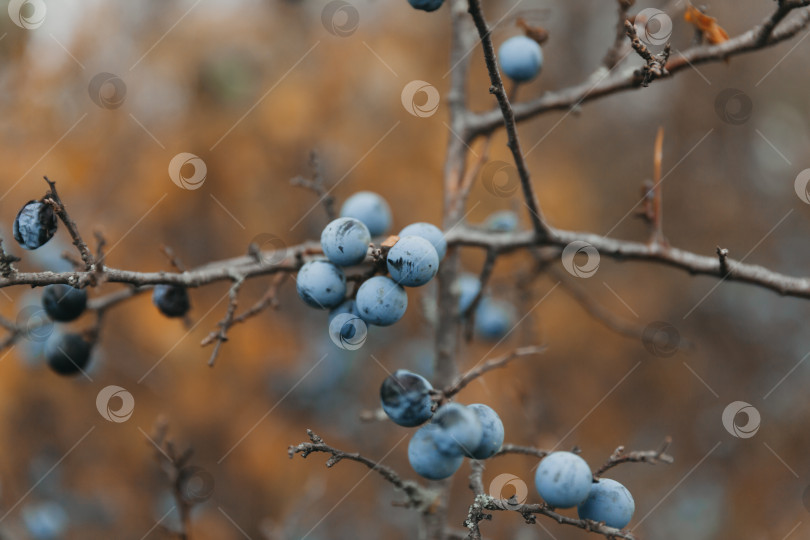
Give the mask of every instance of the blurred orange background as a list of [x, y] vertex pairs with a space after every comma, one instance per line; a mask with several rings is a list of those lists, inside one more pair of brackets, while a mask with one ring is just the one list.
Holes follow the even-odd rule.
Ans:
[[[449, 133], [444, 100], [431, 118], [416, 118], [401, 106], [400, 91], [412, 79], [431, 82], [445, 98], [448, 87], [449, 9], [418, 13], [404, 1], [353, 0], [360, 26], [349, 36], [334, 35], [321, 19], [326, 1], [50, 2], [42, 26], [26, 30], [0, 15], [0, 160], [0, 233], [24, 270], [59, 269], [59, 254], [71, 247], [64, 229], [42, 251], [23, 253], [11, 240], [11, 224], [22, 203], [43, 196], [49, 174], [86, 239], [97, 229], [108, 240], [107, 264], [140, 271], [171, 270], [159, 247], [169, 245], [187, 267], [243, 254], [256, 236], [272, 233], [291, 245], [318, 238], [327, 218], [311, 192], [289, 185], [289, 178], [308, 173], [309, 151], [318, 149], [338, 203], [361, 188], [382, 193], [394, 210], [394, 230], [416, 221], [441, 222], [443, 157]], [[0, 432], [5, 443], [0, 464], [0, 537], [37, 538], [24, 525], [44, 503], [57, 503], [68, 517], [68, 528], [56, 538], [169, 538], [155, 523], [173, 526], [168, 488], [147, 436], [160, 414], [169, 421], [171, 438], [195, 449], [193, 462], [213, 475], [214, 495], [195, 509], [192, 539], [414, 538], [417, 520], [410, 511], [390, 505], [400, 498], [382, 479], [347, 461], [327, 471], [323, 454], [289, 460], [286, 447], [306, 440], [307, 427], [335, 446], [380, 460], [415, 480], [407, 461], [407, 431], [389, 422], [362, 423], [358, 413], [377, 406], [379, 385], [389, 369], [410, 368], [429, 374], [432, 359], [431, 286], [409, 292], [411, 309], [397, 326], [374, 330], [360, 351], [339, 351], [328, 338], [326, 315], [304, 307], [289, 279], [281, 290], [279, 307], [233, 329], [214, 368], [205, 365], [211, 350], [198, 346], [225, 312], [227, 283], [192, 290], [192, 327], [161, 317], [144, 294], [108, 312], [89, 379], [61, 379], [45, 368], [34, 344], [22, 342], [0, 357]], [[808, 537], [808, 380], [810, 342], [803, 329], [810, 303], [651, 264], [603, 261], [591, 280], [564, 276], [622, 319], [639, 327], [667, 320], [690, 345], [667, 358], [652, 356], [639, 340], [616, 335], [590, 316], [551, 277], [537, 276], [528, 298], [514, 283], [533, 269], [531, 256], [516, 253], [497, 260], [492, 295], [511, 300], [526, 317], [501, 345], [475, 341], [462, 347], [461, 369], [523, 345], [548, 344], [546, 355], [518, 361], [463, 390], [459, 401], [489, 403], [505, 420], [508, 443], [580, 449], [594, 469], [618, 446], [653, 450], [670, 434], [675, 465], [624, 465], [608, 475], [626, 484], [636, 499], [636, 531], [642, 538], [799, 538]], [[519, 127], [541, 203], [552, 225], [644, 241], [645, 225], [627, 214], [638, 200], [641, 181], [651, 177], [654, 133], [664, 126], [664, 230], [672, 244], [709, 256], [721, 245], [733, 256], [795, 276], [808, 273], [810, 208], [794, 194], [794, 178], [808, 166], [807, 43], [802, 35], [773, 49], [693, 69], [639, 90], [598, 100], [570, 113], [550, 113]], [[513, 16], [521, 11], [550, 31], [542, 76], [519, 91], [521, 100], [583, 81], [599, 64], [614, 35], [615, 4], [581, 0], [512, 7], [512, 2], [486, 2], [490, 21], [507, 16], [494, 33], [496, 45], [516, 32]], [[501, 513], [481, 526], [487, 538], [583, 538], [586, 534], [538, 517], [539, 525], [525, 525], [519, 515]], [[770, 2], [712, 3], [710, 12], [734, 36], [757, 24], [773, 7]], [[721, 412], [732, 401], [748, 401], [763, 415], [759, 432], [749, 440], [732, 437], [721, 424]], [[134, 394], [135, 414], [123, 424], [105, 421], [94, 407], [98, 390], [114, 383]], [[197, 190], [180, 190], [167, 175], [168, 162], [181, 151], [198, 155], [207, 165], [206, 183]], [[515, 209], [528, 226], [517, 191], [510, 199], [492, 196], [478, 183], [470, 196], [467, 220], [478, 224], [495, 210]], [[738, 88], [754, 103], [750, 119], [734, 126], [715, 113], [715, 98], [726, 88]], [[534, 458], [505, 456], [486, 464], [485, 485], [500, 473], [514, 474], [529, 485], [529, 502], [540, 501], [532, 485]], [[127, 90], [120, 107], [105, 109], [87, 88], [99, 72], [117, 75]], [[474, 110], [493, 108], [480, 48], [474, 49], [469, 92]], [[449, 523], [460, 529], [471, 500], [465, 466], [455, 477]], [[0, 314], [11, 319], [38, 300], [39, 291], [19, 287], [0, 297]], [[253, 305], [272, 278], [249, 281], [242, 291], [240, 309]], [[673, 48], [688, 48], [694, 31], [674, 12]], [[471, 248], [461, 254], [466, 270], [479, 272], [483, 254]], [[492, 159], [510, 160], [502, 130], [493, 141]], [[93, 297], [121, 287], [105, 284]]]

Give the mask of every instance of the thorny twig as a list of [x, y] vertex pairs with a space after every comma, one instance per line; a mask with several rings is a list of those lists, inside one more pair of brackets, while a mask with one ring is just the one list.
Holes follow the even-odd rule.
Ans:
[[322, 169], [320, 157], [317, 151], [313, 150], [310, 155], [309, 164], [312, 170], [312, 178], [306, 178], [302, 176], [293, 177], [289, 182], [293, 185], [303, 187], [312, 191], [319, 197], [319, 200], [323, 205], [329, 220], [333, 220], [337, 217], [337, 213], [335, 209], [335, 198], [330, 194], [331, 190], [327, 188], [324, 174]]
[[82, 238], [75, 223], [68, 214], [65, 206], [58, 194], [55, 183], [46, 176], [44, 178], [49, 186], [49, 190], [45, 197], [45, 201], [52, 206], [56, 214], [64, 224], [68, 231], [74, 244], [79, 252], [84, 263], [84, 270], [92, 270], [95, 261], [93, 255], [85, 242]]
[[[198, 467], [190, 465], [190, 461], [193, 455], [193, 449], [189, 447], [182, 452], [178, 451], [174, 442], [168, 438], [168, 422], [163, 418], [159, 418], [155, 425], [152, 436], [149, 441], [153, 446], [155, 451], [154, 455], [156, 460], [165, 474], [170, 485], [172, 494], [179, 515], [180, 531], [169, 531], [177, 536], [179, 540], [191, 540], [190, 525], [191, 521], [190, 517], [192, 508], [197, 504], [208, 498], [213, 488], [213, 480], [208, 480], [210, 476]], [[190, 481], [195, 478], [201, 481], [201, 486], [192, 486]]]
[[605, 472], [614, 467], [621, 464], [630, 462], [655, 464], [662, 463], [670, 464], [674, 462], [674, 458], [666, 452], [673, 440], [668, 435], [657, 450], [647, 451], [637, 451], [625, 452], [624, 446], [619, 446], [610, 457], [607, 462], [593, 473], [594, 478], [601, 477]]
[[323, 439], [308, 429], [307, 433], [310, 441], [289, 447], [288, 453], [291, 460], [296, 454], [300, 454], [302, 458], [306, 458], [313, 453], [326, 453], [332, 455], [325, 464], [329, 469], [344, 459], [360, 463], [377, 473], [397, 489], [405, 494], [407, 499], [402, 505], [423, 512], [427, 512], [433, 504], [437, 495], [434, 491], [423, 487], [415, 482], [402, 479], [396, 471], [389, 467], [365, 457], [357, 453], [348, 453], [326, 444]]
[[665, 66], [669, 58], [671, 50], [668, 43], [660, 54], [654, 54], [649, 51], [639, 38], [633, 24], [629, 21], [625, 21], [625, 31], [627, 35], [631, 40], [631, 46], [646, 63], [637, 73], [641, 86], [647, 87], [653, 80], [664, 77], [668, 74]]
[[515, 349], [507, 354], [487, 361], [478, 365], [461, 376], [450, 385], [443, 390], [439, 392], [439, 401], [450, 399], [458, 393], [469, 384], [486, 373], [505, 366], [515, 359], [526, 356], [542, 354], [546, 350], [546, 346], [528, 346]]

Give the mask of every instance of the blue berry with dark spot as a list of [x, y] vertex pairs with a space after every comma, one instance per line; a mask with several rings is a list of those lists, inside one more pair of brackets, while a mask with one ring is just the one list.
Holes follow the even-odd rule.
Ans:
[[622, 529], [627, 526], [633, 515], [635, 508], [634, 499], [628, 490], [620, 482], [603, 478], [592, 484], [588, 498], [578, 506], [578, 514], [581, 519], [588, 519], [598, 522], [604, 522], [607, 526]]
[[418, 222], [406, 226], [399, 234], [400, 237], [409, 236], [416, 236], [421, 237], [429, 241], [433, 246], [437, 253], [439, 260], [441, 260], [445, 257], [447, 249], [447, 243], [443, 232], [439, 228], [432, 224], [423, 222]]
[[13, 225], [13, 235], [16, 241], [25, 249], [32, 250], [39, 248], [50, 240], [54, 235], [57, 229], [57, 217], [53, 209], [49, 204], [38, 201], [29, 201], [18, 213]]
[[415, 373], [406, 370], [400, 369], [385, 379], [381, 385], [380, 394], [382, 407], [387, 416], [396, 424], [406, 427], [414, 427], [420, 425], [429, 420], [432, 415], [432, 402], [430, 393], [433, 388], [427, 379]]
[[430, 242], [419, 236], [402, 236], [389, 251], [387, 255], [387, 267], [392, 279], [401, 285], [415, 287], [423, 285], [430, 281], [437, 273], [439, 265], [439, 258], [436, 250]]
[[486, 405], [482, 404], [471, 404], [466, 407], [476, 414], [482, 427], [482, 436], [481, 441], [477, 447], [471, 452], [465, 455], [471, 458], [481, 460], [491, 457], [500, 450], [503, 444], [505, 434], [504, 430], [504, 426], [499, 416], [493, 409]]
[[444, 0], [408, 0], [411, 6], [416, 9], [428, 12], [434, 11], [438, 9], [442, 6]]
[[359, 220], [347, 217], [343, 217], [332, 221], [326, 226], [321, 235], [321, 245], [324, 253], [331, 262], [340, 266], [351, 266], [359, 264], [365, 259], [371, 240], [371, 236], [367, 227]]
[[535, 486], [541, 497], [551, 506], [557, 508], [569, 508], [579, 505], [588, 497], [591, 489], [593, 478], [587, 463], [579, 456], [570, 452], [558, 451], [550, 454], [543, 458], [536, 470], [535, 477]]
[[346, 282], [344, 273], [340, 268], [329, 262], [321, 260], [306, 262], [297, 273], [296, 286], [299, 297], [310, 306], [322, 309], [330, 309], [336, 307], [344, 301], [346, 290]]
[[379, 326], [389, 326], [401, 319], [407, 308], [408, 299], [405, 289], [389, 278], [382, 276], [376, 276], [367, 280], [359, 287], [356, 297], [356, 305], [362, 319], [367, 323]]
[[441, 406], [434, 414], [431, 422], [441, 428], [433, 433], [436, 446], [441, 453], [450, 456], [461, 456], [472, 453], [481, 443], [483, 432], [481, 424], [476, 413], [472, 410], [458, 403], [452, 402]]
[[181, 285], [159, 284], [154, 287], [152, 298], [153, 303], [164, 316], [172, 318], [184, 317], [190, 309], [190, 301], [187, 289]]
[[74, 376], [85, 370], [89, 362], [92, 349], [92, 344], [76, 333], [54, 333], [45, 344], [44, 353], [50, 368], [59, 375]]
[[379, 236], [387, 233], [391, 226], [392, 218], [390, 207], [383, 197], [376, 193], [369, 191], [361, 191], [354, 194], [347, 199], [342, 206], [340, 212], [340, 217], [350, 217], [358, 220], [365, 224], [372, 236]]
[[434, 435], [442, 429], [438, 426], [430, 423], [419, 428], [414, 434], [409, 443], [408, 452], [409, 461], [414, 471], [423, 477], [432, 480], [440, 480], [452, 476], [460, 467], [463, 462], [463, 455], [449, 456], [440, 452], [437, 447]]
[[537, 76], [542, 68], [543, 58], [541, 47], [535, 40], [525, 36], [515, 36], [506, 40], [499, 49], [498, 56], [502, 71], [515, 82], [528, 82]]

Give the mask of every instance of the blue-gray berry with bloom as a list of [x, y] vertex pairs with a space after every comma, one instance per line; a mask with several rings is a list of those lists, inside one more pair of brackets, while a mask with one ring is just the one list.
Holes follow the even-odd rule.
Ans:
[[564, 451], [554, 452], [543, 458], [535, 472], [535, 486], [540, 496], [551, 506], [557, 508], [571, 508], [580, 504], [588, 497], [593, 481], [592, 474], [588, 465], [581, 457], [573, 453]]
[[445, 257], [447, 249], [447, 243], [444, 234], [441, 229], [432, 224], [424, 222], [418, 222], [409, 225], [402, 229], [398, 236], [402, 237], [407, 236], [419, 236], [429, 241], [433, 246], [436, 251], [440, 261]]
[[541, 47], [535, 40], [525, 36], [515, 36], [508, 39], [499, 47], [498, 56], [501, 69], [508, 77], [517, 82], [527, 82], [535, 78], [542, 68], [543, 58]]
[[49, 204], [39, 201], [29, 201], [18, 213], [13, 224], [13, 235], [16, 241], [24, 248], [28, 250], [35, 250], [49, 241], [54, 235], [57, 229], [57, 217], [53, 209]]
[[331, 262], [340, 266], [352, 266], [362, 263], [366, 256], [371, 240], [371, 236], [367, 227], [360, 221], [354, 218], [343, 217], [334, 220], [325, 227], [321, 235], [321, 245], [324, 253]]
[[481, 289], [481, 283], [478, 276], [468, 273], [464, 273], [459, 275], [455, 283], [459, 296], [459, 313], [462, 314], [470, 307]]
[[435, 248], [428, 240], [418, 236], [402, 236], [389, 251], [387, 255], [387, 267], [392, 279], [401, 285], [415, 287], [428, 283], [438, 272], [439, 258]]
[[86, 309], [87, 301], [87, 293], [85, 289], [78, 289], [66, 284], [55, 284], [46, 287], [42, 297], [42, 304], [45, 311], [52, 320], [60, 322], [69, 322], [79, 318]]
[[615, 480], [603, 478], [592, 484], [589, 495], [578, 507], [578, 514], [581, 519], [588, 519], [598, 522], [604, 522], [607, 526], [622, 529], [627, 526], [633, 515], [635, 508], [634, 499], [625, 486]]
[[458, 403], [452, 402], [441, 406], [434, 414], [431, 423], [441, 428], [433, 433], [436, 446], [441, 453], [450, 456], [461, 456], [472, 453], [481, 443], [483, 432], [481, 424], [476, 413], [470, 409]]
[[492, 213], [485, 221], [484, 226], [487, 230], [494, 232], [503, 233], [514, 232], [519, 227], [519, 219], [517, 214], [509, 209]]
[[354, 194], [347, 199], [342, 206], [340, 212], [340, 217], [350, 217], [358, 220], [365, 224], [372, 236], [379, 236], [387, 233], [390, 229], [392, 221], [392, 217], [390, 207], [383, 197], [376, 193], [369, 191], [361, 191]]
[[478, 335], [484, 339], [491, 341], [497, 341], [503, 338], [514, 328], [517, 318], [514, 306], [506, 301], [488, 298], [482, 298], [476, 310], [475, 321], [475, 330]]
[[359, 287], [356, 297], [356, 306], [361, 318], [367, 323], [379, 326], [389, 326], [401, 319], [407, 309], [408, 299], [404, 288], [388, 277], [376, 276], [367, 280]]
[[380, 394], [382, 408], [388, 417], [395, 423], [404, 427], [414, 427], [422, 424], [432, 417], [432, 405], [431, 392], [433, 388], [429, 381], [422, 376], [404, 369], [400, 369], [386, 378], [381, 385]]
[[497, 413], [491, 408], [484, 404], [472, 404], [467, 406], [468, 409], [473, 411], [477, 416], [482, 428], [482, 435], [481, 442], [473, 451], [466, 455], [471, 458], [481, 460], [489, 458], [498, 452], [502, 447], [505, 435], [503, 423]]
[[411, 467], [421, 476], [431, 480], [440, 480], [452, 476], [460, 467], [463, 462], [463, 455], [449, 456], [439, 451], [436, 443], [435, 436], [442, 429], [435, 424], [429, 423], [419, 428], [414, 434], [409, 443], [408, 450], [408, 456]]
[[299, 297], [307, 304], [313, 307], [323, 309], [330, 309], [336, 307], [344, 301], [346, 290], [346, 280], [343, 271], [338, 267], [330, 262], [318, 260], [305, 263], [298, 272], [296, 280], [296, 287]]

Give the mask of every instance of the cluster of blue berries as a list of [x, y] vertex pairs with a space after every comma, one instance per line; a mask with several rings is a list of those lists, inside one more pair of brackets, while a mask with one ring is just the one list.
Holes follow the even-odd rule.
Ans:
[[576, 506], [580, 518], [604, 523], [608, 526], [621, 529], [629, 523], [635, 510], [634, 500], [629, 491], [620, 483], [610, 479], [600, 478], [595, 480], [586, 461], [578, 455], [571, 452], [558, 451], [550, 454], [541, 461], [535, 472], [535, 487], [542, 498], [553, 508], [571, 508]]
[[[74, 376], [86, 369], [90, 360], [93, 344], [79, 333], [70, 333], [54, 332], [45, 343], [44, 354], [50, 368], [59, 375]], [[51, 320], [62, 323], [72, 322], [79, 318], [86, 310], [87, 302], [87, 291], [63, 284], [55, 284], [46, 287], [42, 296], [42, 307]]]
[[[44, 354], [50, 368], [59, 375], [74, 376], [84, 371], [90, 362], [94, 342], [82, 334], [73, 332], [54, 332], [47, 340], [44, 347]], [[57, 230], [58, 221], [53, 206], [43, 199], [38, 201], [30, 201], [24, 205], [15, 218], [13, 225], [13, 237], [25, 250], [36, 250], [52, 239]], [[75, 321], [86, 311], [88, 298], [87, 289], [79, 289], [67, 284], [57, 284], [46, 286], [41, 298], [42, 308], [51, 320], [60, 323], [67, 323]], [[163, 314], [169, 317], [182, 317], [188, 312], [190, 305], [187, 291], [184, 287], [171, 285], [159, 285], [154, 288], [153, 301]]]
[[[326, 258], [307, 262], [299, 270], [296, 281], [298, 296], [311, 307], [330, 310], [330, 323], [337, 315], [348, 313], [356, 316], [366, 323], [378, 326], [389, 326], [401, 319], [407, 309], [408, 299], [404, 287], [417, 287], [428, 283], [436, 274], [448, 247], [442, 231], [430, 223], [413, 223], [402, 230], [388, 250], [383, 261], [378, 261], [377, 269], [389, 274], [370, 277], [359, 286], [354, 298], [347, 297], [346, 277], [343, 268], [359, 265], [367, 259], [372, 237], [386, 234], [391, 226], [391, 211], [385, 200], [379, 194], [364, 191], [355, 194], [346, 200], [340, 211], [340, 217], [329, 223], [323, 230], [321, 236], [321, 247]], [[355, 331], [353, 325], [347, 324], [339, 331], [347, 333]], [[340, 334], [347, 340], [352, 336]]]
[[442, 405], [434, 412], [434, 391], [430, 383], [422, 376], [406, 370], [398, 370], [383, 381], [380, 391], [382, 409], [392, 421], [404, 427], [420, 427], [409, 442], [408, 455], [411, 466], [419, 475], [432, 480], [447, 478], [457, 471], [466, 457], [479, 460], [487, 459], [499, 451], [504, 441], [504, 426], [496, 412], [485, 404], [474, 404], [466, 406], [453, 402]]
[[[30, 201], [24, 205], [18, 213], [13, 224], [13, 237], [25, 250], [36, 250], [52, 239], [57, 230], [57, 217], [52, 206], [44, 198], [39, 201]], [[73, 376], [83, 371], [89, 363], [93, 344], [80, 333], [71, 333], [55, 332], [45, 341], [44, 354], [50, 368], [59, 375]], [[87, 304], [87, 291], [64, 284], [55, 284], [46, 287], [41, 299], [43, 309], [50, 319], [56, 322], [65, 323], [75, 321], [85, 312]]]

